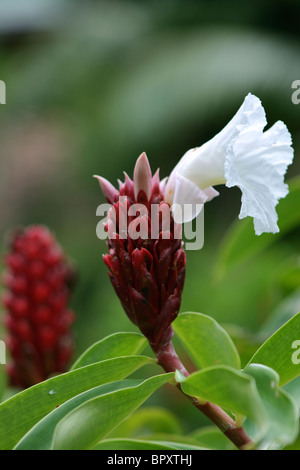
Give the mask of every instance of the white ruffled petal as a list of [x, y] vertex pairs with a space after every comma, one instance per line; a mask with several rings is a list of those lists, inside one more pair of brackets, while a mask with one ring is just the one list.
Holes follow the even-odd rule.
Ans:
[[239, 217], [253, 216], [254, 220], [255, 231], [258, 235], [264, 232], [278, 233], [277, 216], [275, 208], [279, 200], [287, 195], [288, 187], [284, 183], [284, 176], [288, 166], [292, 163], [293, 153], [291, 137], [284, 123], [278, 122], [266, 132], [263, 131], [267, 123], [264, 109], [259, 98], [249, 93], [237, 113], [222, 131], [209, 141], [200, 147], [189, 150], [181, 159], [172, 172], [165, 188], [165, 200], [170, 204], [174, 203], [181, 204], [195, 203], [199, 200], [208, 201], [217, 195], [212, 186], [225, 183], [227, 187], [238, 186], [242, 192], [242, 204]]
[[291, 136], [283, 122], [279, 121], [265, 133], [251, 127], [244, 129], [228, 148], [225, 164], [226, 187], [238, 186], [242, 192], [242, 204], [239, 219], [249, 216], [254, 218], [255, 233], [259, 235], [264, 232], [275, 233], [279, 231], [277, 223], [278, 217], [275, 208], [280, 198], [284, 198], [288, 192], [288, 187], [284, 182], [284, 176], [288, 166], [292, 163], [293, 157], [292, 141]]
[[[192, 182], [178, 173], [175, 176], [176, 181], [175, 183], [173, 200], [172, 205], [172, 211], [174, 219], [176, 223], [183, 223], [188, 222], [194, 219], [200, 212], [204, 204], [207, 200], [207, 196], [204, 191], [200, 189], [197, 185]], [[186, 205], [189, 205], [189, 209], [187, 209]]]
[[261, 132], [267, 123], [264, 110], [259, 99], [256, 96], [249, 94], [236, 114], [220, 133], [219, 133], [212, 139], [200, 147], [192, 149], [186, 152], [172, 172], [166, 187], [166, 193], [173, 191], [174, 195], [174, 185], [175, 179], [173, 177], [174, 173], [179, 173], [196, 184], [202, 189], [219, 184], [225, 184], [224, 165], [228, 147], [240, 134], [243, 130], [251, 128]]
[[197, 185], [178, 173], [173, 176], [176, 180], [174, 184], [174, 195], [172, 199], [172, 209], [174, 220], [178, 223], [184, 223], [193, 220], [201, 212], [204, 203], [210, 200], [219, 194], [219, 193], [212, 188], [207, 188], [203, 190], [197, 186]]
[[207, 198], [206, 202], [208, 202], [215, 198], [215, 197], [219, 196], [219, 192], [217, 191], [212, 187], [207, 187], [209, 188], [204, 189], [204, 193], [206, 194]]

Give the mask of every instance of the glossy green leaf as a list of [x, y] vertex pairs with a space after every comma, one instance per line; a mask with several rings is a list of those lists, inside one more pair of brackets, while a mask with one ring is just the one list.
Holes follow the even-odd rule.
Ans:
[[216, 268], [218, 275], [223, 276], [230, 269], [253, 256], [257, 255], [279, 239], [295, 227], [300, 224], [300, 177], [296, 177], [289, 182], [289, 187], [290, 191], [287, 197], [281, 200], [277, 208], [280, 232], [276, 234], [263, 234], [257, 237], [254, 231], [252, 218], [248, 218], [242, 221], [236, 221], [226, 235], [220, 249], [218, 262]]
[[96, 386], [124, 378], [129, 375], [142, 366], [151, 363], [155, 363], [153, 359], [143, 356], [128, 356], [130, 357], [113, 358], [94, 364], [54, 377], [25, 390], [14, 396], [0, 405], [0, 449], [12, 449], [26, 432], [35, 424], [59, 405], [82, 392]]
[[300, 376], [298, 377], [287, 384], [282, 388], [285, 390], [291, 396], [292, 396], [296, 403], [300, 411]]
[[204, 314], [192, 312], [187, 312], [179, 315], [173, 324], [176, 334], [180, 339], [196, 364], [200, 368], [204, 368], [216, 365], [226, 365], [238, 369], [240, 368], [240, 358], [235, 346], [227, 332], [212, 318]]
[[263, 402], [265, 411], [267, 415], [266, 422], [268, 427], [265, 431], [260, 447], [276, 449], [293, 442], [296, 438], [298, 434], [298, 424], [299, 420], [298, 415], [298, 408], [294, 400], [290, 397], [288, 393], [279, 388], [279, 377], [277, 373], [268, 367], [258, 364], [251, 364], [244, 370], [247, 374], [252, 376], [255, 380], [258, 391]]
[[15, 450], [50, 450], [55, 429], [60, 420], [66, 416], [69, 412], [90, 399], [95, 397], [131, 386], [138, 385], [141, 381], [137, 380], [128, 379], [125, 380], [113, 382], [95, 387], [77, 395], [64, 403], [47, 415], [28, 431], [22, 438], [15, 447]]
[[255, 433], [252, 437], [258, 439], [264, 430], [266, 414], [253, 377], [229, 367], [225, 366], [214, 366], [194, 373], [181, 382], [181, 388], [187, 394], [216, 404], [237, 416], [248, 416], [256, 425]]
[[[55, 428], [59, 421], [71, 411], [81, 404], [92, 398], [114, 391], [141, 383], [141, 380], [136, 380], [128, 379], [126, 380], [114, 382], [96, 387], [80, 394], [69, 400], [57, 408], [47, 415], [25, 434], [15, 447], [16, 450], [50, 450]], [[110, 439], [114, 437], [133, 437], [138, 435], [144, 427], [154, 432], [176, 433], [180, 434], [182, 430], [177, 418], [169, 411], [162, 408], [151, 407], [143, 409], [140, 409], [122, 423], [109, 435]]]
[[93, 345], [84, 352], [76, 361], [72, 367], [71, 370], [98, 362], [116, 357], [140, 354], [147, 344], [146, 338], [142, 334], [131, 332], [119, 332], [108, 336]]
[[171, 450], [176, 449], [170, 445], [160, 443], [156, 441], [148, 441], [136, 439], [129, 439], [125, 438], [119, 439], [116, 438], [112, 439], [106, 439], [97, 444], [92, 450]]
[[0, 364], [0, 404], [3, 399], [6, 385], [6, 379], [3, 365]]
[[[197, 447], [202, 446], [206, 448], [210, 446], [204, 445], [192, 437], [184, 433], [178, 434], [173, 434], [167, 433], [157, 432], [155, 433], [146, 433], [142, 435], [138, 436], [136, 436], [137, 439], [141, 439], [149, 441], [169, 442], [176, 443], [184, 444], [184, 445]], [[198, 418], [201, 418], [201, 415], [199, 414]], [[110, 436], [107, 437], [110, 438]]]
[[115, 437], [117, 438], [124, 437], [131, 438], [138, 437], [145, 431], [154, 433], [180, 434], [183, 432], [181, 424], [175, 414], [165, 408], [157, 407], [143, 407], [135, 412], [119, 425], [109, 436], [111, 438]]
[[291, 444], [287, 446], [285, 446], [283, 450], [299, 450], [300, 448], [300, 434], [299, 434], [296, 440]]
[[205, 426], [194, 431], [189, 435], [193, 440], [198, 441], [199, 445], [202, 446], [217, 450], [235, 450], [237, 449], [235, 445], [215, 426]]
[[155, 376], [145, 380], [138, 385], [124, 389], [105, 394], [97, 398], [91, 399], [79, 406], [60, 421], [55, 430], [52, 446], [53, 449], [64, 449], [68, 450], [83, 449], [89, 449], [94, 446], [131, 413], [137, 409], [152, 393], [174, 377], [173, 373]]
[[296, 342], [300, 340], [300, 312], [287, 322], [268, 339], [257, 351], [251, 359], [249, 363], [263, 364], [275, 370], [280, 375], [280, 385], [284, 385], [295, 378], [300, 375], [300, 366], [298, 360], [300, 361], [300, 351], [299, 353], [300, 343], [297, 349]]
[[107, 439], [109, 440], [104, 440], [97, 444], [92, 450], [209, 450], [203, 447], [190, 445], [183, 443], [177, 442], [159, 441], [131, 439]]

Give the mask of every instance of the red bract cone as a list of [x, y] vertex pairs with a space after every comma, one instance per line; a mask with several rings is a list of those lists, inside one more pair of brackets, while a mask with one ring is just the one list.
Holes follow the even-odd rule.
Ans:
[[[98, 177], [101, 188], [107, 200], [112, 206], [109, 212], [106, 226], [109, 236], [107, 244], [110, 252], [102, 257], [110, 271], [109, 275], [113, 286], [129, 319], [136, 325], [147, 338], [155, 352], [159, 353], [169, 347], [173, 334], [171, 324], [178, 314], [180, 306], [185, 274], [185, 266], [186, 258], [181, 237], [181, 227], [176, 224], [171, 215], [169, 205], [163, 201], [164, 181], [160, 182], [158, 170], [152, 178], [152, 175], [146, 154], [142, 154], [136, 162], [133, 181], [125, 173], [125, 183], [119, 182], [119, 190], [115, 189], [105, 178]], [[147, 210], [147, 214], [142, 211], [135, 215], [134, 204], [142, 204]], [[158, 222], [155, 227], [154, 218], [159, 212], [170, 217], [170, 224], [164, 222], [169, 218], [155, 217]], [[136, 232], [144, 231], [148, 236], [137, 236]], [[128, 232], [123, 231], [124, 220], [128, 228]]]
[[7, 289], [3, 297], [3, 303], [7, 311], [4, 322], [8, 332], [6, 343], [11, 355], [11, 362], [7, 367], [11, 384], [18, 387], [25, 388], [44, 380], [51, 375], [65, 371], [72, 352], [72, 341], [70, 331], [70, 327], [74, 319], [74, 314], [68, 307], [71, 285], [73, 281], [73, 271], [65, 259], [61, 249], [47, 228], [40, 226], [32, 226], [15, 234], [12, 238], [10, 252], [6, 257], [5, 262], [7, 269], [4, 274], [4, 283]]

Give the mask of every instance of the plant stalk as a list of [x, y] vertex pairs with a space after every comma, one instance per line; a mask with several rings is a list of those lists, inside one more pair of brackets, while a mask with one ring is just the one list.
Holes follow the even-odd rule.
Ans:
[[[223, 432], [225, 436], [233, 442], [238, 449], [243, 450], [249, 449], [254, 445], [251, 439], [247, 434], [242, 426], [237, 426], [234, 420], [220, 407], [210, 402], [200, 403], [198, 399], [194, 397], [190, 397], [185, 394], [192, 402], [194, 406], [206, 416]], [[171, 342], [166, 347], [157, 349], [152, 344], [152, 348], [158, 360], [158, 364], [162, 366], [166, 372], [174, 372], [178, 370], [187, 377], [190, 375], [189, 373], [181, 362]], [[177, 384], [178, 389], [183, 393], [180, 384]]]

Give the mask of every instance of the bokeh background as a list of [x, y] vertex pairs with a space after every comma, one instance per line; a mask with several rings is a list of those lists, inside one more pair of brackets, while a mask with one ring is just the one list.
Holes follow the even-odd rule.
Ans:
[[[166, 177], [186, 150], [202, 144], [220, 131], [236, 111], [249, 91], [262, 99], [270, 125], [279, 119], [286, 123], [293, 137], [295, 160], [287, 175], [297, 187], [297, 176], [300, 172], [300, 107], [291, 103], [292, 82], [300, 78], [300, 42], [299, 27], [300, 5], [298, 0], [285, 0], [241, 2], [237, 0], [164, 0], [138, 1], [2, 0], [0, 4], [0, 77], [7, 85], [7, 104], [0, 107], [0, 252], [5, 252], [5, 233], [16, 226], [40, 223], [49, 226], [67, 253], [78, 266], [79, 279], [71, 304], [78, 317], [74, 329], [77, 356], [92, 343], [110, 333], [134, 329], [123, 312], [110, 284], [101, 256], [106, 245], [96, 237], [96, 208], [104, 200], [93, 174], [100, 174], [115, 183], [124, 170], [131, 176], [136, 158], [145, 150], [154, 171], [159, 166], [162, 177]], [[220, 196], [205, 206], [205, 242], [203, 250], [188, 253], [186, 282], [181, 311], [200, 311], [214, 317], [229, 329], [246, 360], [262, 334], [281, 324], [284, 319], [300, 310], [300, 280], [299, 223], [300, 199], [293, 203], [294, 218], [281, 235], [266, 236], [264, 246], [233, 265], [229, 262], [235, 251], [234, 230], [240, 207], [240, 191], [221, 187]], [[181, 418], [186, 429], [195, 426], [193, 413], [180, 401]], [[248, 225], [236, 245], [241, 252], [251, 238], [252, 224]], [[179, 406], [176, 391], [173, 404], [162, 393], [155, 402]]]

